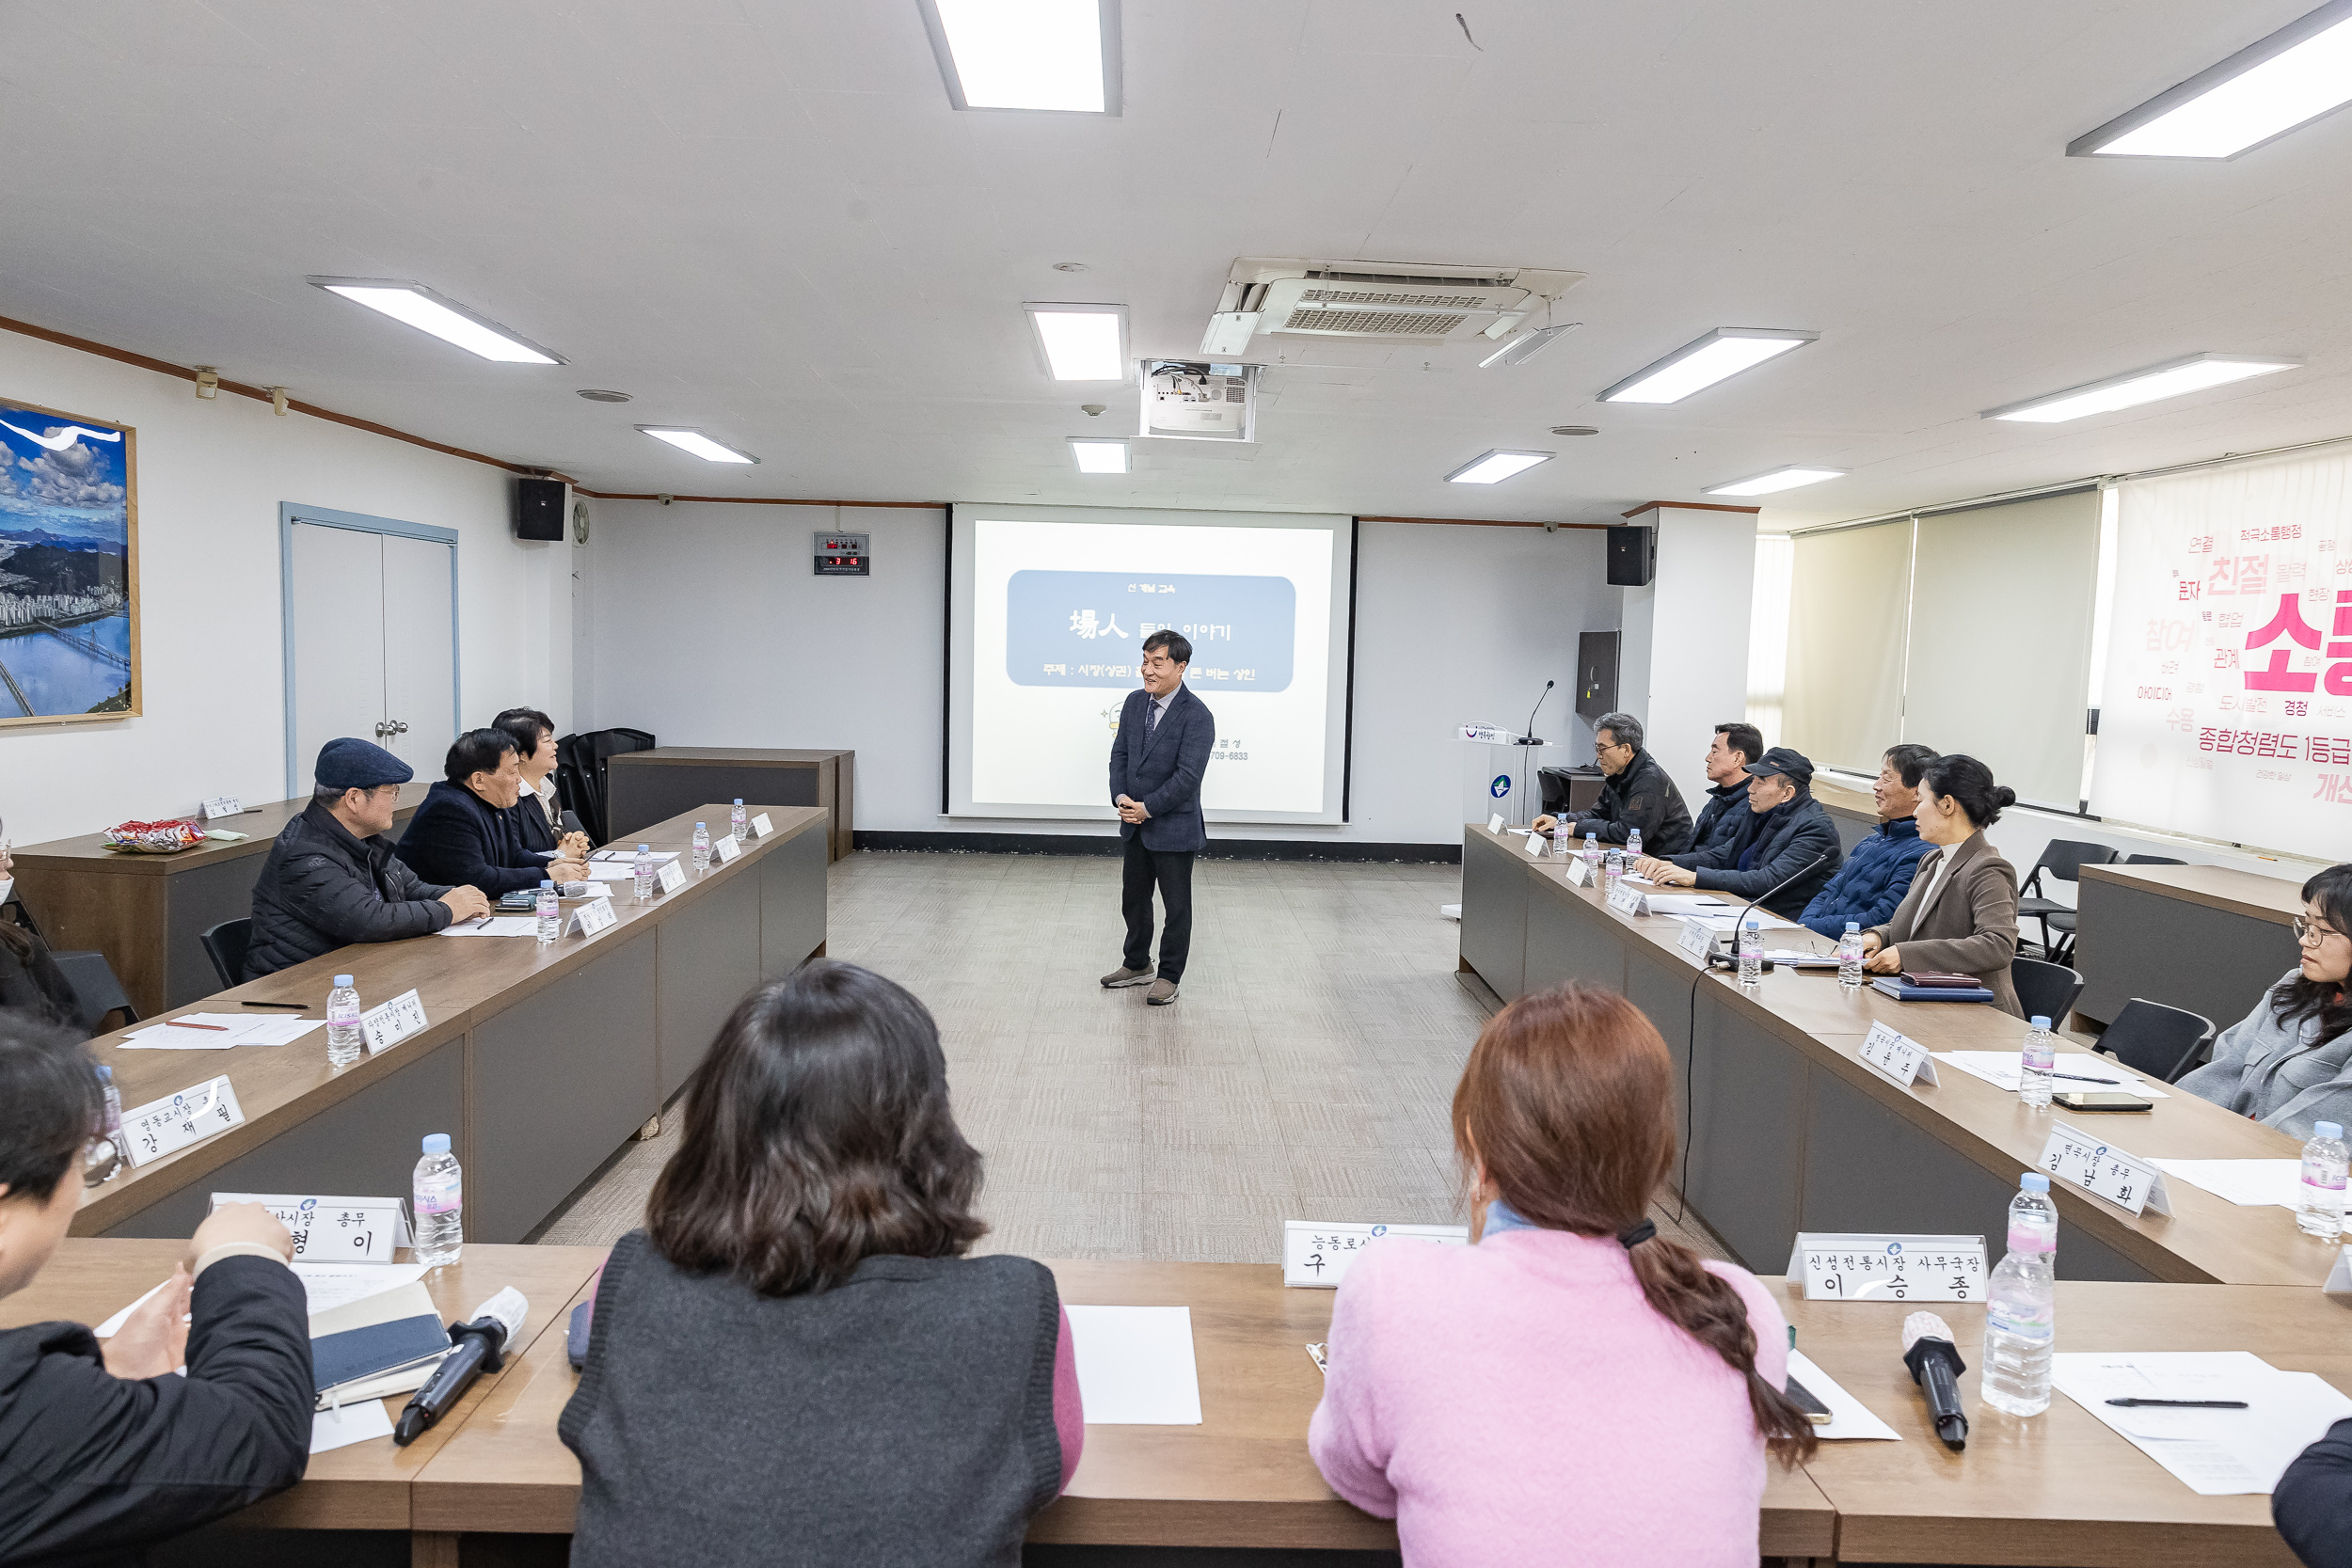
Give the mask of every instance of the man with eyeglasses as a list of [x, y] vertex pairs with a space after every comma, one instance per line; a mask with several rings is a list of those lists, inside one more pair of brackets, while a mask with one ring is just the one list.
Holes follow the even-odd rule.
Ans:
[[[1641, 832], [1645, 855], [1672, 855], [1690, 847], [1693, 822], [1675, 783], [1643, 745], [1644, 730], [1641, 721], [1629, 714], [1612, 711], [1596, 721], [1595, 757], [1606, 779], [1593, 812], [1569, 819], [1569, 834], [1578, 841], [1591, 835], [1603, 845], [1625, 845], [1635, 829]], [[1555, 819], [1546, 815], [1533, 824], [1538, 832], [1550, 832]]]

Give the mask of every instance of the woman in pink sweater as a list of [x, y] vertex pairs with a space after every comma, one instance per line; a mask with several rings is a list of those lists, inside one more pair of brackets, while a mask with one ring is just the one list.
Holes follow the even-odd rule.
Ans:
[[1472, 1051], [1453, 1104], [1455, 1147], [1470, 1175], [1473, 1245], [1460, 1248], [1395, 1239], [1375, 1244], [1354, 1264], [1335, 1299], [1325, 1395], [1311, 1422], [1310, 1449], [1331, 1487], [1369, 1513], [1395, 1517], [1407, 1568], [1551, 1562], [1694, 1568], [1756, 1564], [1767, 1448], [1790, 1465], [1812, 1449], [1812, 1429], [1786, 1395], [1786, 1323], [1755, 1277], [1657, 1235], [1645, 1209], [1675, 1162], [1673, 1069], [1664, 1041], [1624, 997], [1574, 984], [1521, 999], [1490, 1020]]

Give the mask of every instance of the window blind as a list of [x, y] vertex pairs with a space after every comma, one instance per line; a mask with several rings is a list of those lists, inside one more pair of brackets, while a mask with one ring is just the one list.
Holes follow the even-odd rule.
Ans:
[[1875, 775], [1881, 755], [1900, 737], [1902, 682], [1913, 526], [1906, 520], [1884, 525], [1794, 536], [1784, 695], [1781, 715], [1781, 742], [1806, 755], [1818, 767], [1839, 767]]

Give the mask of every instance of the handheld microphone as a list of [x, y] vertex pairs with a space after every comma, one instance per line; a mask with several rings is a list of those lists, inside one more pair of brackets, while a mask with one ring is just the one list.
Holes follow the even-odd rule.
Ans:
[[1524, 734], [1522, 744], [1537, 744], [1534, 736], [1534, 721], [1542, 705], [1557, 682], [1548, 679], [1542, 692], [1531, 712]]
[[1924, 1392], [1938, 1435], [1949, 1449], [1963, 1450], [1969, 1423], [1963, 1411], [1956, 1381], [1966, 1369], [1957, 1351], [1949, 1325], [1937, 1314], [1921, 1310], [1908, 1315], [1902, 1324], [1903, 1359], [1915, 1383]]
[[[1735, 920], [1732, 934], [1735, 953], [1728, 960], [1709, 948], [1708, 961], [1711, 966], [1729, 967], [1736, 963], [1736, 946], [1738, 936], [1748, 915], [1762, 900], [1774, 895], [1805, 875], [1827, 858], [1829, 851], [1823, 851], [1781, 881], [1751, 900]], [[1768, 970], [1772, 967], [1768, 960], [1765, 966]]]
[[450, 1326], [453, 1347], [404, 1408], [394, 1428], [395, 1445], [408, 1446], [452, 1407], [481, 1372], [501, 1370], [504, 1349], [518, 1335], [527, 1316], [527, 1299], [510, 1286], [478, 1307], [472, 1321]]

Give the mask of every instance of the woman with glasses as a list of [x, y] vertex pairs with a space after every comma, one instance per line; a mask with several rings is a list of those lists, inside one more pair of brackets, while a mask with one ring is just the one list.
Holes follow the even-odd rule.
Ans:
[[2212, 1061], [2181, 1078], [2179, 1087], [2303, 1140], [2312, 1136], [2314, 1121], [2352, 1121], [2352, 1005], [2347, 1005], [2345, 982], [2352, 969], [2352, 864], [2338, 864], [2312, 877], [2300, 890], [2306, 910], [2292, 921], [2301, 954], [2301, 963], [2268, 990], [2249, 1013], [2217, 1039]]

